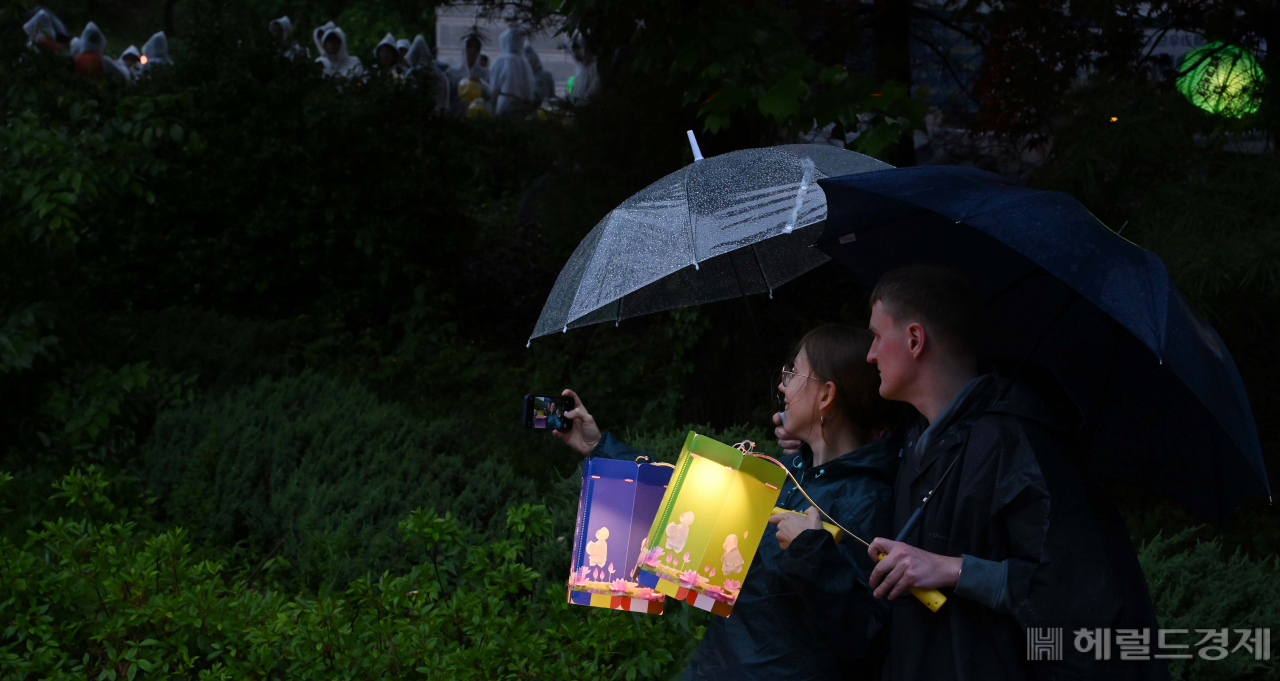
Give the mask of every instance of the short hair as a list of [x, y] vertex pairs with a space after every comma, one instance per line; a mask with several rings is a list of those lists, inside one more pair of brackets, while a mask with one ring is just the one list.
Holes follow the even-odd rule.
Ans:
[[794, 349], [791, 362], [804, 350], [815, 378], [823, 382], [830, 381], [836, 385], [835, 409], [852, 426], [859, 437], [865, 439], [876, 431], [897, 425], [904, 413], [901, 403], [889, 402], [879, 395], [880, 379], [877, 368], [865, 360], [875, 337], [867, 328], [836, 324], [828, 324], [813, 329], [804, 335]]
[[976, 354], [979, 345], [981, 308], [977, 294], [967, 280], [957, 270], [935, 265], [912, 265], [888, 272], [881, 277], [872, 292], [869, 301], [871, 307], [879, 300], [897, 323], [909, 321], [919, 322], [943, 345], [968, 354]]

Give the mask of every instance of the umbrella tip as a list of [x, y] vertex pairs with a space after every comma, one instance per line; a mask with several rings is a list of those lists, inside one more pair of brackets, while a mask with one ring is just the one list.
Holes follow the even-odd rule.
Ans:
[[566, 333], [567, 331], [567, 325], [565, 325], [562, 330], [562, 333]]
[[693, 130], [687, 130], [687, 135], [692, 151], [695, 163], [704, 159], [703, 158]]
[[531, 337], [526, 343], [526, 348], [529, 348], [531, 345]]

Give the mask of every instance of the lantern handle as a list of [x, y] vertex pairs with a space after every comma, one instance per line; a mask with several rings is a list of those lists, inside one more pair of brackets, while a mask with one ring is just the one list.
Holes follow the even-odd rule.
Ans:
[[[767, 460], [780, 467], [794, 483], [806, 500], [823, 516], [849, 536], [869, 547], [869, 543], [844, 527], [812, 500], [789, 469], [780, 462], [764, 454], [751, 453], [751, 456]], [[947, 600], [945, 596], [935, 589], [922, 589], [915, 587], [909, 587], [909, 591], [931, 611], [936, 612]], [[886, 554], [881, 553], [878, 559], [882, 561]]]
[[858, 541], [869, 547], [869, 543], [844, 527], [817, 504], [812, 499], [802, 487], [799, 482], [787, 467], [772, 457], [762, 454], [751, 452], [751, 456], [769, 461], [781, 468], [793, 482], [804, 497], [824, 517], [841, 530]]
[[755, 444], [753, 441], [745, 440], [732, 446], [746, 455], [756, 455], [754, 450]]

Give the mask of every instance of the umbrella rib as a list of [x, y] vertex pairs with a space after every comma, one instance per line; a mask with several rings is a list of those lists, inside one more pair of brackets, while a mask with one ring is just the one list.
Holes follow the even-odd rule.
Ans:
[[693, 222], [694, 218], [694, 214], [690, 199], [688, 186], [690, 177], [698, 162], [696, 162], [688, 167], [683, 183], [683, 187], [685, 196], [686, 214], [689, 231], [691, 254], [695, 270], [700, 269], [697, 257], [696, 246], [695, 230]]

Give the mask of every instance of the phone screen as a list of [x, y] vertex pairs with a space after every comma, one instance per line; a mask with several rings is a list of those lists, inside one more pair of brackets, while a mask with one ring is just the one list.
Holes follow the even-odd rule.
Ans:
[[573, 398], [568, 396], [531, 394], [525, 396], [524, 411], [524, 427], [535, 430], [557, 430], [563, 432], [569, 431], [572, 426], [572, 421], [564, 417], [565, 413], [573, 408]]

